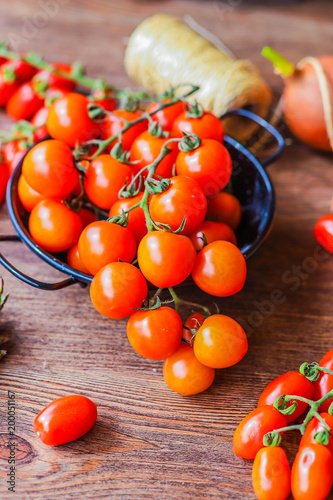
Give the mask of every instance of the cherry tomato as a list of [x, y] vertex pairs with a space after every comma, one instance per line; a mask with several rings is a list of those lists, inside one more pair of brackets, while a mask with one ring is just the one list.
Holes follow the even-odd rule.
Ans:
[[[134, 236], [138, 245], [142, 239], [148, 232], [144, 211], [141, 207], [137, 207], [128, 213], [128, 222], [127, 229], [131, 231]], [[127, 210], [141, 201], [144, 193], [140, 193], [132, 198], [126, 198], [117, 200], [112, 206], [109, 213], [109, 217], [113, 217], [122, 214], [122, 212]]]
[[[195, 330], [197, 331], [201, 325], [202, 325], [205, 318], [205, 316], [199, 313], [194, 313], [187, 319], [184, 325], [186, 327], [190, 329], [191, 330]], [[193, 336], [192, 332], [185, 328], [183, 328], [183, 340], [184, 340], [189, 343], [193, 344], [194, 339]]]
[[82, 221], [83, 227], [84, 228], [90, 224], [96, 221], [96, 216], [91, 210], [84, 208], [82, 208], [79, 213], [79, 215]]
[[333, 458], [332, 454], [326, 447], [319, 444], [313, 444], [301, 448], [296, 456], [292, 467], [291, 476], [291, 489], [294, 500], [325, 500], [329, 494], [333, 483]]
[[127, 325], [127, 334], [129, 341], [136, 352], [146, 358], [154, 360], [162, 360], [173, 354], [179, 346], [182, 338], [182, 322], [178, 313], [174, 310], [164, 306], [157, 309], [148, 311], [136, 311], [129, 319]]
[[18, 87], [8, 100], [6, 106], [6, 112], [11, 119], [16, 121], [21, 120], [27, 120], [31, 119], [34, 114], [43, 106], [44, 101], [42, 97], [36, 91], [32, 82], [25, 82]]
[[4, 106], [17, 87], [23, 82], [32, 78], [36, 71], [33, 67], [22, 61], [18, 60], [10, 60], [1, 65], [0, 70], [0, 107]]
[[97, 221], [90, 224], [83, 230], [79, 240], [79, 251], [82, 262], [92, 275], [94, 275], [107, 264], [120, 260], [129, 263], [134, 259], [136, 252], [136, 242], [134, 237], [130, 231], [124, 227], [107, 221]]
[[153, 195], [151, 199], [149, 208], [152, 219], [156, 222], [164, 223], [169, 225], [173, 231], [177, 230], [180, 226], [184, 218], [186, 218], [185, 226], [181, 233], [188, 235], [203, 223], [206, 214], [207, 206], [207, 201], [203, 191], [199, 184], [193, 179], [183, 176], [171, 177], [169, 188], [160, 194]]
[[38, 127], [34, 132], [34, 142], [38, 142], [43, 139], [49, 135], [46, 124], [49, 112], [49, 108], [47, 106], [43, 106], [35, 113], [31, 120], [31, 124], [34, 128]]
[[233, 195], [227, 192], [219, 192], [214, 196], [210, 198], [208, 202], [207, 215], [207, 219], [213, 221], [218, 222], [222, 222], [230, 226], [233, 230], [237, 229], [240, 223], [242, 215], [242, 208], [240, 203], [238, 199]]
[[34, 146], [28, 153], [25, 158], [23, 163], [22, 172], [27, 182], [32, 188], [46, 197], [58, 197], [64, 199], [74, 190], [79, 181], [79, 175], [74, 165], [72, 153], [68, 145], [58, 140], [46, 140]]
[[185, 236], [162, 231], [153, 231], [145, 236], [141, 241], [138, 248], [138, 260], [139, 266], [146, 279], [156, 286], [164, 288], [174, 286], [184, 281], [190, 274], [193, 268], [196, 256], [196, 251], [190, 239]]
[[36, 244], [40, 246], [44, 249], [51, 252], [61, 252], [70, 248], [78, 239], [82, 230], [82, 222], [79, 215], [69, 209], [58, 199], [53, 199], [49, 198], [41, 201], [34, 207], [30, 215], [29, 222], [29, 231]]
[[[136, 120], [142, 116], [142, 111], [130, 112], [123, 110], [115, 110], [112, 115], [107, 115], [102, 123], [102, 139], [104, 140], [112, 137], [124, 127], [126, 122], [121, 119], [131, 122]], [[129, 130], [122, 134], [122, 145], [124, 150], [130, 150], [134, 140], [140, 134], [147, 129], [148, 123], [146, 119], [136, 125], [132, 126]], [[115, 144], [119, 142], [118, 140], [114, 140], [108, 147], [109, 152]]]
[[[261, 395], [258, 403], [258, 407], [264, 405], [273, 405], [277, 398], [282, 395], [291, 395], [300, 396], [308, 399], [312, 399], [314, 392], [314, 384], [305, 378], [301, 373], [294, 371], [290, 371], [280, 376], [271, 382], [265, 389]], [[297, 409], [290, 415], [285, 415], [288, 423], [298, 418], [308, 407], [308, 405], [302, 402], [297, 401]], [[292, 405], [293, 401], [289, 402], [288, 406]]]
[[69, 266], [77, 270], [87, 274], [91, 274], [89, 272], [83, 264], [80, 257], [78, 247], [78, 242], [77, 242], [68, 250], [67, 255], [67, 262]]
[[276, 446], [272, 447], [265, 447], [258, 451], [253, 464], [252, 479], [253, 488], [258, 500], [285, 500], [289, 497], [291, 486], [291, 472], [289, 463], [285, 452], [281, 447]]
[[109, 209], [118, 199], [118, 195], [125, 182], [130, 180], [133, 172], [130, 166], [124, 163], [121, 163], [108, 154], [102, 154], [90, 162], [84, 181], [84, 187], [87, 195], [94, 204], [103, 209]]
[[[164, 131], [171, 131], [173, 124], [175, 120], [179, 115], [185, 111], [185, 105], [183, 101], [178, 101], [178, 102], [163, 109], [151, 115], [152, 120], [159, 121]], [[150, 104], [146, 110], [147, 113], [151, 113], [160, 107], [161, 102], [162, 104], [170, 102], [170, 99], [163, 99], [159, 102], [154, 102]]]
[[232, 366], [239, 362], [244, 356], [248, 349], [248, 343], [246, 335], [242, 327], [233, 319], [225, 315], [217, 314], [206, 318], [202, 325], [198, 330], [195, 337], [193, 347], [195, 355], [200, 362], [205, 365], [214, 368], [224, 368]]
[[216, 222], [204, 221], [199, 227], [188, 236], [197, 250], [201, 250], [204, 244], [203, 235], [204, 235], [208, 244], [214, 241], [221, 240], [228, 241], [236, 245], [237, 243], [236, 237], [234, 232], [230, 227], [223, 223]]
[[34, 207], [41, 201], [45, 198], [45, 197], [30, 187], [23, 175], [21, 175], [18, 182], [18, 196], [23, 207], [30, 213]]
[[33, 426], [34, 431], [44, 444], [56, 446], [73, 441], [81, 437], [89, 431], [95, 423], [97, 418], [97, 407], [91, 400], [84, 396], [78, 395], [72, 395], [57, 399], [44, 408], [35, 418]]
[[177, 175], [189, 176], [196, 180], [201, 186], [206, 196], [211, 196], [215, 195], [226, 186], [229, 181], [232, 171], [232, 163], [230, 155], [227, 149], [220, 143], [214, 140], [207, 139], [202, 141], [200, 146], [196, 149], [189, 152], [180, 151], [177, 157], [176, 164], [176, 169]]
[[70, 94], [71, 92], [70, 90], [64, 87], [60, 87], [54, 86], [56, 87], [49, 87], [45, 92], [44, 103], [48, 108], [57, 100], [62, 97], [64, 97]]
[[98, 89], [93, 91], [92, 95], [90, 98], [93, 103], [101, 107], [107, 111], [112, 111], [116, 109], [117, 107], [117, 100], [114, 96], [113, 91], [103, 90]]
[[25, 154], [27, 150], [27, 145], [25, 141], [15, 140], [5, 144], [2, 149], [1, 153], [4, 158], [7, 165], [9, 169], [9, 175], [13, 172], [18, 164]]
[[[318, 381], [314, 382], [314, 400], [317, 401], [323, 397], [329, 392], [333, 389], [333, 376], [326, 373], [322, 373]], [[333, 350], [328, 352], [327, 352], [320, 362], [319, 365], [330, 370], [333, 370]], [[327, 401], [320, 406], [320, 411], [327, 412], [330, 406], [333, 401], [333, 397]]]
[[[309, 423], [306, 428], [304, 435], [302, 437], [300, 444], [300, 448], [308, 445], [309, 444], [319, 444], [314, 440], [314, 435], [319, 432], [326, 430], [326, 427], [318, 419], [314, 417]], [[326, 447], [333, 453], [333, 416], [329, 415], [329, 414], [324, 412], [319, 414], [325, 421], [331, 429], [331, 433], [329, 438], [329, 442]]]
[[4, 202], [6, 194], [6, 191], [9, 174], [7, 165], [4, 163], [0, 163], [0, 205]]
[[215, 370], [200, 363], [194, 354], [192, 347], [188, 344], [181, 344], [175, 352], [165, 359], [163, 367], [163, 373], [164, 379], [169, 388], [182, 395], [192, 395], [200, 393], [206, 390], [213, 382], [215, 375]]
[[265, 434], [286, 426], [287, 422], [286, 417], [272, 406], [261, 406], [248, 414], [238, 426], [234, 434], [233, 441], [233, 451], [238, 456], [247, 459], [254, 459], [259, 451], [264, 447], [263, 440]]
[[[146, 166], [150, 165], [159, 155], [164, 145], [169, 139], [165, 137], [157, 137], [151, 134], [147, 131], [143, 131], [140, 135], [136, 137], [131, 146], [131, 151], [130, 160], [134, 162], [138, 162], [135, 166], [137, 172]], [[174, 165], [179, 152], [178, 147], [176, 143], [171, 143], [166, 146], [172, 151], [158, 164], [155, 174], [164, 178], [170, 178], [172, 175]], [[142, 175], [146, 177], [148, 173], [146, 169]]]
[[134, 266], [125, 262], [112, 262], [99, 270], [93, 279], [90, 289], [90, 294], [93, 305], [104, 316], [115, 319], [129, 317], [133, 312], [133, 308], [140, 308], [147, 295], [148, 291], [146, 280], [140, 271]]
[[0, 57], [0, 66], [6, 62], [7, 60], [7, 59], [1, 56]]
[[100, 124], [94, 121], [89, 117], [88, 112], [89, 99], [81, 94], [71, 93], [58, 99], [50, 106], [50, 110], [47, 122], [47, 126], [49, 133], [53, 138], [64, 142], [73, 148], [77, 143], [81, 143], [99, 137], [100, 133]]
[[[63, 77], [55, 73], [50, 72], [47, 70], [39, 70], [34, 77], [34, 81], [39, 84], [44, 83], [51, 87], [55, 86], [58, 87], [62, 87], [72, 91], [76, 86], [76, 82]], [[70, 65], [62, 63], [51, 63], [54, 68], [62, 72], [70, 74], [72, 72], [72, 68]]]
[[219, 240], [211, 243], [206, 246], [198, 253], [192, 273], [192, 277], [199, 288], [212, 295], [220, 297], [224, 297], [232, 295], [240, 291], [243, 287], [246, 279], [247, 269], [245, 260], [241, 252], [236, 246], [229, 242]]
[[206, 111], [198, 118], [187, 117], [188, 112], [186, 110], [176, 118], [172, 127], [172, 135], [175, 137], [183, 137], [183, 132], [195, 134], [202, 139], [212, 139], [221, 142], [224, 140], [224, 129], [220, 119], [211, 113]]
[[329, 214], [321, 217], [316, 223], [314, 229], [314, 236], [316, 240], [323, 248], [332, 253], [333, 253], [333, 214]]

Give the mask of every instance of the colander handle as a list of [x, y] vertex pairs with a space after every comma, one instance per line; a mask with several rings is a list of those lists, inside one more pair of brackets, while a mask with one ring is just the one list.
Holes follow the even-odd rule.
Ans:
[[228, 116], [233, 115], [243, 116], [257, 123], [274, 137], [278, 144], [277, 148], [272, 155], [265, 158], [260, 162], [264, 168], [274, 161], [282, 152], [284, 148], [285, 144], [284, 140], [280, 132], [264, 119], [252, 112], [248, 110], [240, 109], [234, 109], [236, 110], [231, 110], [225, 113], [221, 118], [224, 118]]
[[[36, 280], [28, 276], [16, 268], [0, 253], [0, 264], [5, 268], [17, 278], [31, 286], [39, 289], [46, 290], [59, 290], [77, 283], [82, 286], [86, 286], [86, 284], [79, 281], [72, 277], [57, 283], [47, 283]], [[14, 235], [0, 235], [0, 242], [21, 242], [18, 236]]]

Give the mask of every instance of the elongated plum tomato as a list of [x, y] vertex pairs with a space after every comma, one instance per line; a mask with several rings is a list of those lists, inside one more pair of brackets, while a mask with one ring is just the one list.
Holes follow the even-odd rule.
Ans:
[[[308, 445], [309, 444], [318, 444], [314, 437], [318, 433], [327, 430], [321, 421], [314, 417], [309, 423], [306, 428], [305, 432], [302, 437], [300, 444], [300, 448]], [[333, 416], [329, 415], [329, 414], [324, 412], [319, 414], [329, 427], [330, 427], [331, 431], [328, 444], [326, 445], [329, 450], [333, 453]]]
[[[105, 140], [111, 138], [123, 128], [127, 121], [131, 122], [136, 120], [142, 116], [142, 111], [131, 112], [119, 109], [114, 111], [112, 115], [107, 115], [102, 123], [102, 139]], [[148, 125], [148, 120], [144, 120], [133, 126], [122, 134], [122, 143], [123, 149], [127, 151], [131, 149], [133, 142], [137, 136], [147, 129]], [[119, 142], [118, 140], [114, 140], [108, 147], [109, 152], [115, 144]]]
[[210, 198], [208, 202], [207, 215], [207, 219], [211, 221], [224, 223], [231, 227], [234, 231], [237, 229], [240, 223], [242, 215], [242, 209], [241, 205], [239, 201], [233, 194], [226, 192], [219, 192], [214, 196]]
[[[294, 371], [290, 371], [278, 377], [269, 384], [262, 393], [258, 402], [258, 407], [264, 405], [274, 405], [275, 400], [282, 395], [291, 395], [300, 396], [308, 399], [312, 399], [314, 392], [314, 384], [305, 378], [301, 373]], [[296, 419], [308, 408], [308, 404], [298, 401], [297, 402], [297, 409], [290, 415], [285, 415], [288, 423]], [[294, 404], [291, 400], [288, 406]]]
[[16, 121], [21, 120], [27, 120], [31, 119], [36, 112], [43, 106], [44, 102], [43, 98], [39, 95], [34, 86], [33, 82], [25, 82], [17, 88], [13, 94], [9, 98], [6, 105], [6, 112], [10, 118]]
[[261, 406], [248, 414], [238, 426], [234, 434], [233, 441], [233, 450], [236, 455], [242, 458], [249, 459], [254, 459], [259, 450], [264, 447], [263, 440], [265, 434], [286, 426], [287, 422], [286, 417], [272, 406]]
[[147, 295], [148, 291], [146, 280], [140, 271], [134, 266], [125, 262], [113, 262], [103, 267], [94, 277], [90, 289], [90, 294], [93, 305], [104, 316], [115, 319], [127, 317], [134, 313], [133, 308], [140, 308]]
[[58, 99], [50, 106], [50, 110], [47, 122], [47, 126], [49, 133], [53, 138], [64, 142], [74, 148], [77, 143], [82, 143], [100, 136], [100, 124], [92, 120], [89, 116], [88, 111], [89, 99], [81, 94], [74, 93], [70, 93]]
[[265, 447], [258, 451], [254, 461], [252, 473], [252, 482], [253, 488], [258, 500], [285, 500], [289, 497], [291, 485], [291, 472], [289, 463], [285, 452], [281, 447], [275, 446], [273, 447]]
[[4, 106], [17, 87], [23, 82], [32, 78], [36, 72], [34, 68], [28, 64], [20, 60], [10, 60], [2, 64], [0, 70], [0, 107]]
[[[318, 381], [314, 382], [314, 400], [317, 401], [323, 397], [329, 392], [333, 389], [333, 375], [328, 374], [326, 373], [322, 373]], [[330, 370], [333, 370], [333, 349], [332, 351], [327, 352], [320, 362], [319, 365]], [[320, 406], [320, 411], [327, 412], [331, 403], [333, 402], [333, 397], [332, 397]]]
[[154, 221], [170, 225], [171, 229], [174, 231], [178, 229], [182, 223], [184, 218], [186, 218], [185, 226], [181, 233], [182, 234], [188, 235], [203, 223], [207, 209], [207, 200], [201, 187], [195, 180], [184, 176], [171, 177], [169, 188], [161, 193], [152, 196], [149, 207], [151, 217]]
[[206, 246], [198, 253], [192, 273], [192, 277], [199, 288], [212, 295], [220, 297], [224, 297], [232, 295], [240, 291], [243, 287], [245, 282], [247, 271], [246, 263], [241, 251], [229, 241], [218, 241], [214, 241]]
[[[74, 90], [76, 86], [76, 82], [52, 72], [45, 70], [41, 70], [36, 73], [33, 79], [36, 83], [40, 84], [42, 83], [46, 83], [48, 87], [55, 87], [53, 86], [65, 88], [69, 90]], [[59, 71], [70, 74], [72, 72], [72, 68], [70, 65], [62, 63], [51, 63], [54, 68]]]
[[205, 221], [188, 236], [197, 250], [202, 250], [204, 243], [203, 235], [205, 237], [208, 244], [214, 241], [221, 240], [228, 241], [236, 245], [237, 243], [236, 237], [234, 231], [226, 224], [217, 222]]
[[29, 230], [32, 237], [37, 244], [44, 249], [51, 252], [61, 252], [70, 248], [79, 238], [82, 228], [82, 222], [78, 214], [72, 211], [68, 208], [58, 199], [47, 198], [39, 202], [33, 209], [29, 218]]
[[79, 175], [74, 165], [72, 153], [68, 145], [58, 140], [46, 140], [34, 146], [27, 154], [23, 162], [22, 172], [27, 182], [33, 189], [46, 197], [56, 197], [64, 199], [72, 192], [79, 182]]
[[202, 139], [213, 139], [222, 143], [224, 139], [224, 128], [220, 119], [211, 113], [206, 111], [204, 111], [201, 117], [196, 118], [188, 116], [188, 112], [186, 110], [176, 118], [172, 127], [172, 135], [175, 137], [183, 137], [183, 133], [191, 133], [196, 135]]
[[[193, 339], [193, 334], [190, 330], [194, 330], [197, 331], [202, 324], [205, 319], [205, 316], [199, 313], [194, 313], [187, 319], [184, 325], [183, 332], [183, 340], [193, 345], [194, 337]], [[189, 330], [187, 328], [191, 329]]]
[[[144, 211], [141, 207], [137, 207], [132, 210], [128, 213], [128, 223], [126, 227], [134, 236], [138, 245], [142, 239], [148, 232]], [[127, 210], [133, 206], [141, 202], [144, 193], [140, 193], [134, 197], [128, 198], [120, 199], [115, 202], [111, 207], [109, 214], [109, 218], [122, 214], [122, 212]]]
[[120, 260], [129, 263], [134, 259], [137, 247], [135, 239], [131, 232], [124, 227], [107, 221], [97, 221], [88, 225], [81, 233], [79, 241], [79, 252], [83, 265], [88, 269], [90, 273], [94, 275], [107, 264]]
[[89, 431], [95, 423], [97, 418], [97, 407], [89, 398], [79, 395], [71, 395], [57, 399], [44, 408], [35, 418], [33, 426], [34, 431], [44, 444], [56, 446], [73, 441], [81, 437]]
[[[135, 166], [137, 172], [144, 167], [149, 165], [155, 161], [160, 154], [164, 145], [169, 139], [165, 137], [157, 137], [149, 133], [149, 131], [145, 131], [136, 137], [131, 147], [130, 161], [138, 162]], [[166, 146], [172, 151], [161, 160], [156, 170], [155, 175], [158, 175], [164, 178], [170, 178], [172, 175], [174, 165], [179, 151], [177, 143], [171, 143]], [[142, 174], [145, 178], [148, 173], [146, 169]]]
[[7, 183], [9, 174], [7, 165], [3, 163], [0, 163], [0, 205], [4, 202], [5, 198], [6, 192]]
[[88, 274], [90, 274], [89, 272], [83, 264], [79, 255], [78, 242], [77, 242], [68, 250], [67, 255], [67, 262], [69, 266], [81, 272]]
[[103, 209], [109, 209], [118, 199], [118, 194], [125, 182], [130, 180], [133, 172], [132, 168], [127, 164], [119, 162], [109, 154], [102, 154], [90, 162], [84, 181], [85, 192], [89, 198], [94, 204]]
[[333, 214], [329, 214], [321, 217], [316, 223], [314, 229], [314, 236], [316, 240], [323, 248], [332, 253], [333, 253]]
[[30, 213], [34, 207], [41, 201], [45, 198], [45, 197], [30, 187], [23, 175], [21, 175], [18, 182], [18, 196], [23, 207]]
[[157, 309], [148, 311], [136, 311], [129, 319], [127, 325], [127, 334], [129, 341], [136, 352], [146, 358], [154, 360], [162, 360], [173, 354], [179, 346], [182, 338], [182, 322], [180, 316], [175, 310], [168, 307], [163, 306]]
[[248, 344], [246, 335], [242, 327], [233, 319], [225, 315], [217, 314], [206, 318], [202, 325], [198, 330], [195, 337], [193, 347], [195, 355], [200, 362], [205, 365], [214, 368], [224, 368], [232, 366], [240, 361], [246, 353], [248, 348]]
[[138, 248], [138, 260], [139, 266], [146, 279], [156, 286], [164, 288], [174, 286], [184, 281], [190, 274], [193, 268], [196, 257], [196, 251], [190, 239], [185, 236], [161, 231], [153, 231], [145, 236], [141, 241]]
[[[171, 131], [173, 124], [175, 120], [179, 115], [185, 111], [185, 105], [183, 101], [179, 101], [151, 115], [152, 121], [158, 121], [161, 125], [164, 131]], [[158, 109], [161, 103], [164, 104], [170, 102], [170, 99], [163, 99], [159, 102], [154, 102], [150, 104], [146, 110], [147, 113], [151, 113]]]
[[230, 155], [228, 151], [220, 142], [210, 139], [206, 139], [201, 142], [200, 146], [193, 150], [188, 152], [181, 151], [177, 156], [176, 165], [176, 169], [177, 175], [189, 176], [196, 180], [201, 186], [206, 196], [210, 197], [215, 195], [226, 186], [230, 179], [232, 171], [232, 163]]
[[48, 132], [46, 124], [49, 112], [49, 107], [45, 106], [43, 106], [35, 113], [31, 120], [31, 125], [36, 129], [34, 132], [34, 142], [37, 142], [45, 138], [48, 134]]
[[182, 395], [192, 395], [200, 393], [206, 390], [213, 382], [215, 375], [215, 370], [200, 363], [194, 354], [192, 347], [188, 344], [181, 344], [173, 354], [165, 359], [163, 367], [163, 373], [164, 379], [169, 388]]
[[313, 444], [300, 448], [296, 456], [292, 467], [291, 476], [291, 489], [294, 500], [325, 500], [329, 494], [333, 484], [333, 458], [332, 454], [325, 446], [318, 444]]

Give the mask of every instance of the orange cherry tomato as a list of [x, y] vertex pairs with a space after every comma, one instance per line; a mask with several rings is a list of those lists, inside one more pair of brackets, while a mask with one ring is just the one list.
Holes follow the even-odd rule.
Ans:
[[185, 111], [176, 118], [172, 127], [172, 135], [175, 137], [183, 137], [183, 132], [195, 134], [202, 139], [213, 139], [222, 143], [224, 139], [224, 128], [220, 119], [211, 113], [206, 111], [198, 118], [187, 117], [188, 112]]
[[112, 262], [116, 262], [119, 260], [129, 263], [134, 259], [136, 252], [136, 242], [134, 237], [130, 231], [124, 227], [107, 221], [97, 221], [88, 225], [81, 233], [79, 241], [79, 253], [83, 264], [93, 276], [106, 265]]
[[185, 226], [181, 233], [187, 235], [189, 234], [202, 224], [206, 215], [207, 207], [207, 200], [201, 187], [195, 180], [184, 176], [171, 177], [169, 188], [161, 193], [152, 196], [149, 207], [151, 217], [156, 222], [164, 223], [169, 225], [173, 231], [177, 230], [180, 226], [184, 218], [186, 218]]
[[130, 180], [133, 172], [132, 168], [128, 165], [120, 162], [108, 154], [102, 154], [90, 162], [84, 181], [84, 188], [87, 195], [94, 204], [103, 209], [109, 209], [118, 199], [119, 190], [124, 186], [125, 182]]
[[49, 112], [49, 108], [47, 106], [43, 106], [35, 113], [31, 120], [31, 125], [36, 128], [37, 126], [37, 128], [34, 132], [34, 142], [38, 142], [43, 139], [49, 135], [46, 124]]
[[230, 242], [218, 240], [211, 243], [206, 246], [198, 253], [192, 273], [192, 277], [199, 288], [212, 295], [220, 297], [224, 297], [232, 295], [240, 291], [243, 287], [245, 282], [247, 271], [246, 263], [244, 257], [239, 249]]
[[227, 192], [219, 192], [214, 196], [210, 198], [208, 202], [207, 215], [207, 220], [218, 222], [222, 222], [230, 226], [233, 230], [237, 229], [240, 223], [242, 215], [242, 208], [240, 203], [238, 199], [233, 195]]
[[[302, 437], [300, 444], [300, 448], [308, 445], [309, 444], [318, 444], [314, 438], [315, 434], [323, 431], [327, 428], [318, 419], [314, 417], [309, 423], [306, 428], [304, 435]], [[333, 453], [333, 416], [329, 415], [330, 414], [323, 412], [325, 413], [320, 413], [320, 415], [331, 429], [331, 433], [330, 435], [328, 444], [326, 445], [329, 450]]]
[[[148, 232], [144, 211], [141, 207], [137, 207], [128, 213], [128, 225], [125, 227], [135, 236], [136, 241], [138, 245], [142, 239]], [[122, 214], [122, 212], [127, 210], [141, 201], [144, 193], [140, 193], [134, 197], [128, 198], [120, 199], [115, 202], [111, 207], [109, 214], [109, 218]]]
[[178, 393], [186, 396], [201, 393], [210, 387], [213, 382], [215, 375], [215, 370], [200, 363], [194, 354], [192, 347], [188, 344], [181, 344], [175, 352], [165, 359], [163, 367], [163, 373], [164, 379], [169, 388]]
[[3, 163], [0, 163], [0, 205], [4, 202], [6, 194], [6, 191], [9, 174], [7, 165]]
[[30, 187], [23, 175], [21, 175], [18, 182], [18, 196], [23, 207], [30, 213], [34, 207], [41, 201], [45, 198], [45, 197]]
[[233, 450], [236, 455], [242, 458], [249, 459], [254, 459], [259, 451], [264, 447], [263, 440], [265, 434], [281, 428], [286, 427], [287, 423], [286, 417], [272, 406], [261, 406], [248, 414], [238, 426], [234, 434], [233, 441]]
[[204, 235], [208, 244], [214, 241], [221, 240], [228, 241], [236, 245], [237, 243], [235, 234], [231, 228], [227, 225], [223, 223], [216, 222], [204, 221], [199, 227], [188, 236], [197, 250], [201, 250], [204, 244], [203, 235]]
[[[190, 329], [191, 330], [195, 330], [197, 331], [202, 324], [205, 319], [205, 316], [199, 313], [194, 313], [187, 319], [184, 325], [186, 327]], [[183, 340], [193, 345], [194, 338], [192, 332], [185, 328], [183, 328]]]
[[44, 101], [42, 97], [38, 94], [34, 87], [33, 83], [30, 81], [24, 83], [20, 85], [10, 97], [7, 102], [6, 107], [6, 112], [11, 119], [16, 121], [21, 120], [27, 120], [31, 119], [34, 114], [43, 106]]
[[[178, 101], [178, 102], [163, 109], [154, 113], [151, 117], [153, 121], [159, 121], [164, 131], [171, 131], [173, 124], [175, 120], [179, 115], [185, 111], [185, 105], [183, 101]], [[160, 107], [160, 103], [164, 104], [170, 102], [170, 99], [163, 99], [159, 102], [154, 102], [150, 104], [146, 110], [147, 113], [151, 113]]]
[[[55, 73], [44, 70], [39, 70], [34, 77], [34, 81], [40, 83], [46, 83], [50, 87], [61, 87], [73, 91], [76, 86], [76, 82], [59, 75]], [[70, 74], [72, 72], [72, 68], [70, 65], [62, 63], [51, 63], [54, 68], [62, 72]]]
[[[314, 400], [317, 401], [320, 399], [333, 389], [333, 375], [328, 374], [326, 373], [322, 373], [318, 381], [314, 382]], [[333, 350], [331, 350], [325, 354], [325, 355], [319, 363], [320, 366], [328, 369], [333, 371]], [[324, 412], [328, 412], [330, 405], [333, 401], [333, 397], [332, 397], [320, 406], [320, 411]]]
[[89, 431], [95, 423], [97, 418], [97, 407], [91, 400], [84, 396], [78, 395], [72, 395], [57, 399], [44, 408], [35, 418], [33, 426], [34, 431], [44, 444], [56, 446], [73, 441], [81, 437]]
[[164, 306], [157, 309], [148, 311], [136, 311], [129, 319], [127, 325], [127, 334], [129, 341], [136, 352], [146, 358], [154, 360], [162, 360], [170, 356], [176, 351], [180, 344], [182, 336], [182, 322], [178, 313], [173, 309]]
[[99, 270], [93, 279], [90, 289], [90, 294], [93, 305], [104, 316], [115, 319], [129, 317], [133, 312], [133, 308], [140, 308], [147, 295], [148, 291], [146, 280], [140, 271], [134, 266], [125, 262], [112, 262]]
[[289, 463], [285, 452], [281, 447], [276, 446], [272, 447], [265, 447], [258, 451], [253, 464], [252, 479], [253, 488], [258, 500], [285, 500], [289, 497], [291, 486], [291, 472]]
[[314, 229], [314, 236], [316, 240], [323, 248], [332, 253], [333, 253], [333, 214], [329, 214], [321, 217], [316, 223]]
[[29, 231], [36, 244], [40, 246], [45, 250], [52, 252], [61, 252], [70, 248], [78, 239], [82, 230], [82, 222], [79, 215], [69, 209], [58, 199], [53, 199], [49, 198], [41, 201], [33, 208], [29, 218]]
[[217, 314], [206, 318], [202, 325], [198, 330], [195, 337], [193, 347], [195, 355], [200, 362], [205, 365], [214, 368], [226, 368], [234, 365], [242, 359], [248, 350], [248, 343], [246, 335], [242, 327], [233, 319], [225, 315]]
[[162, 231], [153, 231], [145, 236], [141, 241], [138, 248], [138, 260], [139, 266], [146, 279], [156, 286], [164, 288], [174, 286], [184, 281], [190, 274], [193, 268], [196, 256], [196, 251], [190, 239], [185, 236]]
[[77, 270], [87, 274], [91, 274], [89, 272], [83, 264], [80, 257], [78, 247], [78, 242], [77, 242], [68, 250], [67, 255], [67, 262], [69, 266]]
[[318, 444], [307, 445], [307, 446], [300, 448], [296, 456], [292, 467], [291, 476], [291, 489], [294, 500], [325, 500], [329, 494], [333, 484], [333, 458], [332, 454], [325, 446]]
[[[149, 165], [154, 162], [160, 154], [164, 144], [168, 141], [168, 137], [157, 137], [149, 133], [149, 131], [145, 131], [136, 137], [131, 146], [131, 151], [130, 160], [138, 162], [135, 166], [137, 172], [144, 167]], [[158, 164], [155, 174], [164, 178], [170, 178], [172, 175], [175, 162], [179, 152], [177, 143], [171, 143], [166, 146], [172, 151]], [[148, 174], [147, 169], [142, 174], [145, 178]]]
[[[130, 112], [120, 109], [113, 111], [113, 115], [107, 115], [102, 123], [102, 139], [104, 140], [113, 137], [117, 133], [125, 126], [126, 122], [121, 119], [132, 122], [136, 120], [142, 116], [142, 111]], [[130, 150], [134, 140], [140, 134], [147, 129], [148, 125], [147, 120], [144, 120], [133, 126], [124, 133], [122, 135], [122, 145], [124, 150]], [[119, 142], [117, 139], [108, 146], [109, 152], [115, 144]]]

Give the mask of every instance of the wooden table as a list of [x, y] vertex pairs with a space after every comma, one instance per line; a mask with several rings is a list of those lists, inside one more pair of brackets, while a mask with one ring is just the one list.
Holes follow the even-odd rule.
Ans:
[[[32, 289], [1, 269], [10, 297], [1, 318], [0, 334], [9, 335], [8, 355], [0, 364], [1, 400], [0, 495], [2, 499], [15, 497], [7, 490], [8, 452], [6, 448], [7, 390], [14, 391], [16, 396], [16, 431], [18, 438], [16, 481], [16, 499], [80, 498], [183, 499], [254, 499], [251, 484], [251, 463], [235, 457], [232, 451], [232, 435], [239, 421], [255, 406], [261, 391], [272, 378], [291, 369], [297, 369], [303, 361], [319, 360], [332, 347], [333, 305], [333, 258], [318, 260], [312, 229], [317, 218], [328, 211], [332, 194], [332, 156], [314, 152], [293, 140], [282, 158], [269, 168], [277, 196], [277, 213], [274, 228], [267, 242], [250, 261], [246, 287], [237, 296], [217, 301], [222, 312], [256, 325], [248, 328], [249, 352], [241, 363], [230, 369], [218, 372], [213, 386], [206, 393], [193, 397], [182, 397], [167, 389], [162, 376], [162, 363], [145, 360], [133, 351], [126, 338], [126, 321], [112, 321], [102, 317], [91, 306], [88, 291], [77, 286], [51, 293]], [[181, 16], [187, 13], [225, 41], [239, 57], [248, 57], [257, 65], [276, 93], [282, 90], [282, 81], [273, 74], [271, 65], [260, 56], [262, 45], [270, 44], [295, 62], [305, 55], [319, 55], [327, 52], [333, 43], [333, 5], [325, 2], [306, 2], [289, 7], [257, 7], [244, 3], [178, 1], [160, 2], [64, 0], [49, 0], [49, 14], [45, 16], [38, 0], [0, 2], [0, 35], [9, 38], [20, 50], [39, 51], [49, 60], [69, 62], [79, 59], [86, 65], [90, 74], [105, 76], [117, 86], [132, 85], [124, 73], [123, 60], [126, 39], [137, 24], [151, 14], [161, 11]], [[99, 414], [97, 424], [84, 438], [70, 444], [54, 448], [43, 445], [33, 432], [32, 423], [36, 414], [53, 399], [74, 393], [87, 395], [97, 403]], [[45, 265], [20, 243], [2, 244], [1, 249], [18, 267], [37, 278], [56, 281], [61, 275]], [[182, 294], [208, 305], [213, 299], [194, 288]], [[6, 209], [0, 211], [1, 234], [13, 232]], [[291, 459], [297, 449], [298, 435], [291, 433], [285, 439]], [[272, 291], [281, 290], [284, 302], [273, 307], [268, 304]]]

